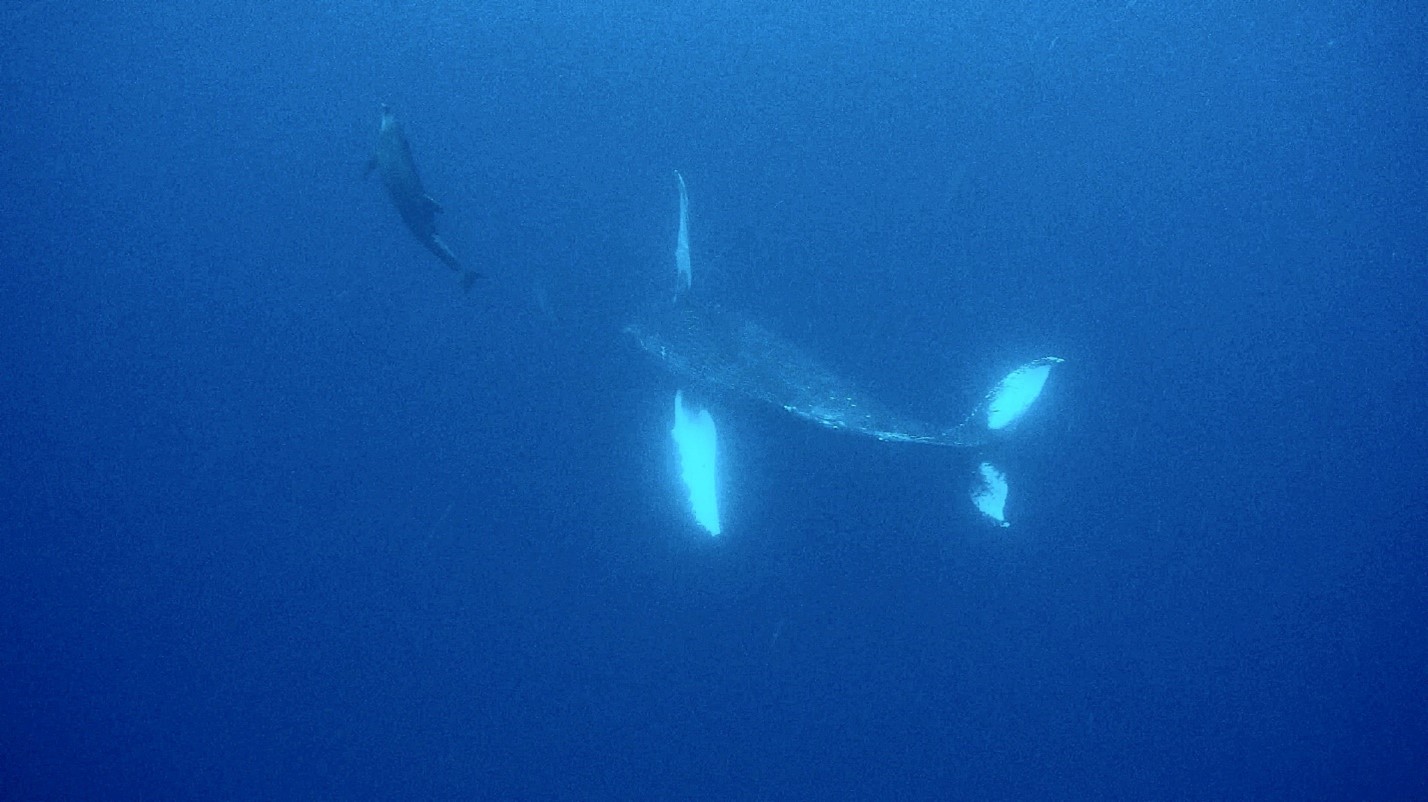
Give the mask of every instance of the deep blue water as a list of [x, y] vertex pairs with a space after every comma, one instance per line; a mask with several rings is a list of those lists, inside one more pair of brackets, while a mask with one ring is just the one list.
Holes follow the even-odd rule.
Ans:
[[[665, 798], [774, 799], [1408, 799], [1428, 797], [1428, 589], [1424, 300], [1428, 298], [1428, 18], [1418, 3], [705, 3], [360, 3], [16, 3], [2, 10], [0, 158], [0, 797], [19, 799]], [[1015, 478], [1011, 529], [988, 528], [963, 498], [965, 455], [856, 440], [738, 401], [719, 408], [731, 481], [723, 538], [703, 538], [677, 503], [666, 428], [674, 383], [618, 333], [671, 280], [676, 168], [690, 181], [695, 273], [724, 299], [920, 414], [960, 409], [1002, 369], [1045, 353], [1068, 360], [1001, 458]], [[376, 180], [362, 178], [383, 101], [402, 116], [452, 248], [490, 276], [470, 294], [405, 232]]]

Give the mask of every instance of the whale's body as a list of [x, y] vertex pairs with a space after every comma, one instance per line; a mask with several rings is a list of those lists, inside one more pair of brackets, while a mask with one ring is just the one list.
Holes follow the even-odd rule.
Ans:
[[979, 446], [987, 438], [972, 425], [936, 426], [898, 414], [799, 347], [774, 332], [751, 321], [687, 303], [681, 303], [625, 328], [643, 350], [674, 374], [711, 393], [731, 393], [765, 403], [822, 427], [870, 437], [881, 441], [961, 447]]
[[[641, 320], [624, 327], [640, 348], [688, 387], [706, 396], [732, 395], [761, 402], [819, 426], [890, 442], [968, 448], [986, 445], [1012, 428], [1040, 395], [1051, 370], [1062, 359], [1045, 357], [1024, 363], [998, 381], [975, 408], [956, 425], [934, 425], [896, 413], [795, 343], [748, 319], [701, 301], [692, 290], [688, 221], [688, 195], [683, 177], [677, 174], [679, 189], [679, 219], [675, 250], [676, 294], [674, 302], [659, 305]], [[719, 430], [709, 409], [687, 400], [682, 390], [675, 391], [672, 432], [679, 458], [680, 477], [696, 522], [712, 535], [721, 533], [720, 513]], [[971, 500], [984, 515], [999, 526], [1006, 526], [1005, 508], [1008, 490], [1005, 474], [993, 464], [982, 461], [970, 490]]]

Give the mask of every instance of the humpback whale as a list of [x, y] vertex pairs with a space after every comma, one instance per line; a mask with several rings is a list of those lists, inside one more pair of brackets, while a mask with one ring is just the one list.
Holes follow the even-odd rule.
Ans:
[[[1040, 396], [1052, 368], [1063, 360], [1046, 356], [1020, 365], [1001, 379], [959, 423], [938, 425], [906, 417], [890, 409], [805, 350], [767, 328], [695, 297], [692, 291], [687, 219], [688, 199], [683, 177], [677, 174], [680, 193], [680, 220], [675, 252], [678, 293], [673, 304], [664, 303], [641, 320], [627, 325], [623, 331], [669, 372], [709, 397], [731, 394], [758, 401], [819, 426], [892, 443], [907, 443], [969, 449], [989, 444], [1011, 429]], [[719, 534], [716, 473], [717, 431], [709, 411], [686, 404], [683, 392], [676, 392], [674, 437], [679, 453], [683, 480], [697, 521], [712, 534]], [[1004, 473], [985, 461], [970, 492], [975, 505], [998, 526], [1007, 526], [1004, 511], [1007, 489]]]
[[1023, 364], [1002, 379], [972, 412], [956, 425], [933, 425], [895, 412], [791, 342], [757, 323], [688, 302], [687, 296], [673, 308], [662, 310], [644, 320], [624, 327], [639, 346], [672, 373], [713, 394], [730, 392], [768, 404], [821, 427], [866, 436], [885, 442], [971, 448], [988, 444], [999, 432], [1010, 428], [1037, 398], [1052, 366], [1063, 360], [1049, 356]]
[[462, 286], [468, 290], [480, 274], [464, 268], [436, 231], [436, 214], [442, 211], [442, 207], [426, 193], [413, 158], [409, 143], [399, 122], [389, 106], [383, 104], [377, 146], [367, 166], [367, 172], [377, 171], [392, 201], [403, 221], [414, 237], [451, 269], [462, 275]]

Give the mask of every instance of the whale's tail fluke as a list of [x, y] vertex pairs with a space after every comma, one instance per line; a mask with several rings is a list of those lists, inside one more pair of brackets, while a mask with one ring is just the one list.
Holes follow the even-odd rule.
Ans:
[[[955, 429], [953, 436], [957, 442], [968, 445], [984, 445], [1011, 431], [1040, 397], [1052, 368], [1064, 361], [1057, 357], [1044, 357], [1020, 365], [998, 381], [964, 422]], [[970, 487], [970, 498], [976, 508], [992, 523], [999, 527], [1009, 526], [1005, 511], [1009, 490], [1006, 474], [991, 462], [983, 461], [977, 468], [977, 474]]]
[[1065, 360], [1057, 357], [1043, 357], [1022, 364], [1007, 374], [990, 389], [977, 406], [962, 422], [947, 433], [946, 439], [956, 446], [973, 447], [990, 443], [1010, 432], [1040, 397], [1052, 368]]
[[1005, 509], [1008, 493], [1008, 486], [1004, 472], [989, 462], [982, 462], [978, 467], [977, 475], [970, 489], [971, 500], [980, 512], [991, 522], [1000, 528], [1010, 526], [1005, 516]]

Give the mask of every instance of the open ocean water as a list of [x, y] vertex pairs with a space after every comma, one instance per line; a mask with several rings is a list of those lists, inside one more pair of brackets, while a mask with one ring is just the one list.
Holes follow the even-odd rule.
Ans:
[[[1412, 2], [698, 2], [110, 2], [9, 1], [0, 12], [0, 525], [0, 797], [7, 799], [967, 799], [1428, 799], [1428, 339], [1428, 13]], [[973, 456], [832, 433], [744, 400], [718, 400], [725, 531], [712, 539], [692, 524], [674, 477], [669, 402], [678, 384], [620, 332], [672, 286], [677, 169], [690, 183], [692, 257], [699, 286], [915, 415], [952, 419], [1009, 367], [1044, 354], [1064, 357], [1037, 406], [995, 455], [1013, 479], [1006, 530], [988, 525], [965, 499]], [[400, 116], [452, 250], [487, 277], [469, 291], [405, 230], [376, 176], [364, 177], [384, 102]]]

